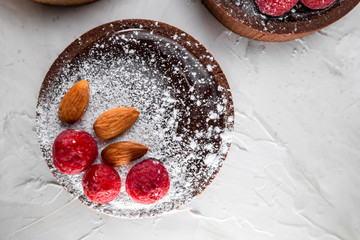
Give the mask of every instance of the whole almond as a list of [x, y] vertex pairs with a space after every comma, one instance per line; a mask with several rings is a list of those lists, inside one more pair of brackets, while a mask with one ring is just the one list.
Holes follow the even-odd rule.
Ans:
[[115, 108], [107, 111], [100, 115], [95, 122], [93, 126], [95, 132], [99, 139], [104, 140], [111, 139], [124, 133], [134, 124], [138, 117], [139, 113], [137, 109], [129, 107], [122, 107], [118, 108]]
[[112, 166], [119, 166], [125, 164], [126, 164], [139, 158], [146, 154], [147, 150], [148, 152], [148, 147], [139, 143], [128, 141], [124, 141], [126, 142], [118, 142], [108, 145], [107, 147], [102, 150], [101, 155], [104, 162]]
[[75, 84], [67, 91], [62, 100], [59, 107], [58, 114], [59, 119], [63, 122], [68, 123], [73, 123], [79, 120], [85, 112], [87, 108], [89, 101], [90, 94], [89, 85], [86, 80], [81, 80]]

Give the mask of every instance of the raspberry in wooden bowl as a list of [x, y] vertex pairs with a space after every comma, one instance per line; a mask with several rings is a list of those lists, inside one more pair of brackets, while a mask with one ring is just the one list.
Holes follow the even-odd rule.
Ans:
[[[204, 0], [204, 4], [209, 10], [221, 23], [234, 32], [240, 35], [257, 40], [277, 42], [280, 41], [287, 41], [303, 37], [316, 32], [340, 19], [353, 9], [359, 2], [359, 0], [325, 0], [321, 1], [317, 0], [228, 0]], [[270, 6], [277, 6], [279, 9], [275, 9]], [[323, 4], [318, 4], [318, 2], [323, 2]]]
[[169, 189], [170, 185], [170, 181], [168, 173], [165, 167], [158, 161], [154, 159], [147, 159], [132, 167], [127, 175], [126, 182], [126, 190], [129, 196], [136, 202], [144, 204], [151, 204], [156, 202], [163, 198], [167, 193]]
[[96, 164], [88, 168], [84, 174], [82, 180], [83, 189], [86, 196], [94, 203], [99, 203], [103, 204], [108, 203], [114, 200], [118, 195], [120, 191], [121, 185], [121, 180], [119, 175], [117, 171], [112, 167], [108, 165], [104, 164]]
[[56, 138], [52, 147], [52, 151], [54, 166], [58, 169], [64, 174], [73, 175], [78, 174], [82, 172], [94, 162], [98, 155], [98, 151], [97, 144], [90, 134], [84, 131], [80, 131], [72, 129], [67, 129], [60, 133]]
[[[203, 191], [214, 178], [220, 169], [228, 153], [234, 121], [234, 112], [230, 89], [226, 78], [217, 62], [204, 46], [188, 34], [177, 28], [164, 23], [149, 20], [131, 19], [108, 23], [95, 28], [79, 37], [62, 52], [50, 68], [44, 80], [40, 91], [37, 108], [37, 132], [44, 159], [57, 180], [64, 188], [86, 205], [108, 215], [127, 218], [140, 218], [156, 216], [173, 210], [188, 202]], [[54, 165], [51, 152], [51, 145], [59, 133], [70, 127], [87, 131], [95, 138], [100, 152], [112, 143], [130, 141], [143, 144], [148, 148], [146, 154], [138, 159], [114, 168], [124, 182], [132, 167], [145, 159], [157, 159], [167, 170], [170, 182], [169, 188], [162, 197], [152, 204], [145, 204], [134, 201], [123, 186], [118, 196], [112, 201], [106, 204], [94, 203], [85, 196], [81, 182], [82, 174], [72, 176], [61, 173]], [[139, 114], [132, 127], [122, 135], [103, 141], [94, 134], [93, 125], [97, 118], [106, 111], [120, 107], [130, 107], [138, 110]], [[70, 125], [58, 120], [57, 111], [62, 97], [71, 86], [80, 80], [87, 80], [89, 84], [90, 96], [88, 107], [81, 119]], [[102, 160], [100, 155], [93, 164], [101, 164]]]

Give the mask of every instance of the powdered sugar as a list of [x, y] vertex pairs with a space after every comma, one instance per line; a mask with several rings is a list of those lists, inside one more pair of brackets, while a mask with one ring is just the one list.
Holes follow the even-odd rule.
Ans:
[[[273, 32], [274, 28], [273, 23], [277, 22], [303, 22], [308, 21], [310, 22], [314, 19], [325, 14], [330, 8], [339, 4], [345, 0], [336, 0], [332, 5], [327, 8], [323, 9], [315, 10], [310, 9], [305, 6], [299, 1], [293, 8], [280, 16], [274, 17], [261, 13], [255, 1], [256, 0], [218, 0], [219, 4], [226, 5], [230, 2], [237, 7], [233, 9], [229, 9], [229, 14], [236, 17], [237, 15], [236, 8], [241, 9], [244, 13], [244, 19], [239, 19], [239, 20], [252, 26], [252, 25], [261, 26], [264, 31], [269, 32]], [[291, 32], [298, 32], [298, 28], [293, 28], [295, 29], [291, 29]], [[254, 16], [257, 18], [252, 18]]]
[[[173, 40], [139, 29], [132, 29], [118, 32], [97, 40], [75, 56], [56, 76], [48, 91], [41, 90], [37, 110], [37, 131], [41, 148], [46, 162], [59, 183], [74, 196], [87, 205], [112, 216], [135, 218], [153, 216], [169, 211], [185, 203], [204, 190], [220, 168], [227, 153], [231, 139], [222, 136], [233, 127], [232, 109], [227, 108], [228, 100], [209, 73], [207, 66], [203, 66], [191, 53]], [[64, 175], [53, 166], [51, 150], [54, 139], [59, 133], [68, 128], [88, 131], [97, 141], [100, 152], [108, 144], [119, 141], [133, 141], [141, 143], [149, 147], [148, 153], [140, 159], [129, 164], [116, 168], [120, 175], [122, 182], [121, 192], [115, 200], [107, 204], [94, 204], [85, 197], [82, 189], [81, 180], [83, 173], [73, 176]], [[132, 166], [146, 158], [155, 158], [162, 162], [167, 169], [171, 180], [170, 189], [167, 195], [157, 203], [146, 205], [136, 203], [126, 194], [124, 186], [126, 175]], [[96, 138], [92, 126], [97, 117], [107, 110], [122, 106], [134, 107], [140, 111], [139, 118], [132, 128], [123, 135], [112, 140], [104, 142]], [[90, 101], [87, 111], [77, 123], [70, 125], [61, 123], [58, 119], [57, 112], [62, 97], [72, 85], [83, 78], [90, 82]], [[95, 163], [100, 163], [102, 159], [98, 157]]]

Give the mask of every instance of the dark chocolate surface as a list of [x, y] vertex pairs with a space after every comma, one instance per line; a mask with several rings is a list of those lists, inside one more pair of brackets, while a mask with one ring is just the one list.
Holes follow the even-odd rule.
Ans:
[[280, 16], [274, 17], [266, 15], [260, 12], [254, 0], [231, 0], [232, 3], [244, 11], [250, 14], [258, 16], [263, 19], [272, 21], [281, 22], [302, 22], [311, 20], [316, 18], [327, 13], [331, 8], [339, 5], [343, 0], [337, 0], [330, 6], [324, 9], [314, 10], [310, 9], [304, 5], [299, 1], [292, 9]]
[[[40, 93], [37, 109], [37, 129], [40, 144], [45, 160], [53, 174], [64, 188], [87, 205], [110, 215], [129, 218], [154, 216], [176, 208], [185, 203], [204, 190], [219, 170], [230, 146], [229, 133], [233, 127], [233, 110], [231, 96], [226, 79], [217, 63], [201, 44], [182, 31], [165, 24], [146, 20], [123, 20], [100, 26], [88, 32], [72, 43], [53, 64], [44, 80]], [[81, 129], [92, 133], [92, 124], [99, 114], [109, 109], [120, 106], [129, 106], [137, 108], [140, 112], [139, 119], [127, 133], [113, 140], [113, 142], [127, 140], [141, 142], [149, 147], [149, 153], [142, 158], [154, 158], [160, 160], [168, 170], [171, 180], [171, 185], [168, 195], [155, 204], [149, 206], [134, 203], [123, 190], [113, 203], [101, 205], [91, 203], [84, 195], [81, 188], [81, 176], [69, 177], [59, 172], [53, 165], [51, 157], [51, 147], [53, 139], [63, 130], [69, 128]], [[67, 87], [80, 79], [89, 80], [91, 97], [88, 110], [80, 122], [70, 126], [60, 123], [56, 118], [56, 108]], [[116, 168], [124, 183], [128, 170], [141, 159], [127, 166]], [[112, 142], [104, 142], [96, 139], [100, 150]]]
[[312, 10], [306, 7], [300, 1], [289, 11], [280, 17], [272, 17], [261, 13], [258, 8], [254, 0], [203, 0], [207, 7], [218, 20], [231, 30], [239, 34], [256, 40], [269, 41], [286, 41], [291, 40], [309, 35], [335, 22], [344, 16], [354, 8], [358, 4], [360, 0], [336, 0], [332, 5], [325, 9], [319, 10]]

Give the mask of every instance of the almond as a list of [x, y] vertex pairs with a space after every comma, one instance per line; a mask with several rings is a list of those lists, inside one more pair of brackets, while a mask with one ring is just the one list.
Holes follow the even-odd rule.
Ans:
[[119, 166], [125, 164], [126, 164], [139, 158], [146, 154], [147, 150], [148, 152], [148, 147], [139, 143], [129, 141], [126, 141], [122, 142], [117, 142], [109, 145], [105, 148], [102, 150], [101, 155], [104, 162], [112, 166]]
[[58, 114], [59, 119], [63, 122], [68, 123], [73, 123], [79, 120], [85, 112], [87, 108], [89, 101], [90, 94], [89, 85], [86, 80], [81, 80], [75, 84], [67, 91], [62, 100], [59, 107]]
[[129, 107], [122, 107], [118, 108], [115, 108], [107, 111], [100, 115], [95, 122], [93, 126], [95, 132], [99, 139], [104, 140], [111, 139], [124, 133], [134, 124], [138, 117], [139, 113], [137, 109]]

